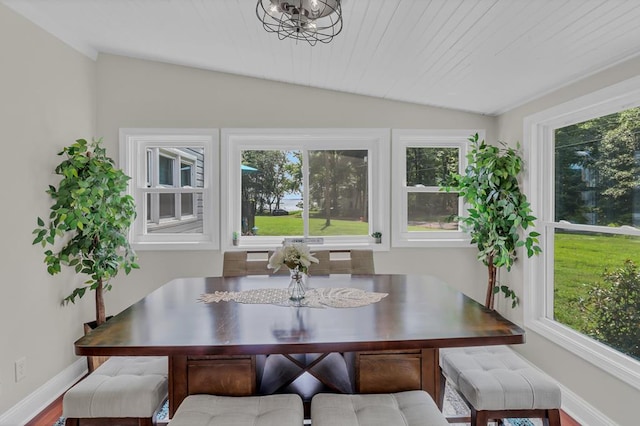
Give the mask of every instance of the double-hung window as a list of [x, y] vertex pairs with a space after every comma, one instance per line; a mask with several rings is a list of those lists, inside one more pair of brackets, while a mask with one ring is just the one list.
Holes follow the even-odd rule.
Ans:
[[525, 319], [527, 326], [630, 384], [640, 389], [640, 209], [640, 78], [635, 78], [531, 116], [525, 120], [525, 140], [530, 149], [529, 161], [530, 177], [528, 182], [533, 210], [539, 219], [537, 228], [541, 233], [542, 255], [526, 263], [525, 289], [531, 302]]
[[121, 129], [120, 136], [121, 159], [125, 173], [131, 177], [129, 191], [136, 201], [137, 215], [132, 231], [132, 242], [135, 248], [154, 249], [170, 249], [183, 248], [200, 249], [218, 247], [218, 225], [215, 220], [218, 195], [216, 174], [219, 144], [217, 129]]
[[185, 192], [184, 190], [203, 187], [204, 179], [203, 149], [191, 147], [187, 148], [172, 148], [148, 147], [146, 151], [147, 163], [147, 188], [180, 188], [180, 190], [162, 193], [148, 192], [147, 197], [147, 231], [152, 233], [166, 231], [181, 225], [192, 224], [191, 231], [202, 228], [202, 192]]
[[469, 137], [477, 132], [482, 140], [484, 133], [474, 130], [399, 130], [393, 130], [392, 138], [393, 154], [392, 204], [393, 246], [437, 246], [468, 245], [468, 239], [461, 229], [456, 217], [464, 214], [464, 206], [460, 196], [455, 192], [444, 192], [440, 190], [440, 184], [446, 181], [452, 173], [462, 173], [466, 165], [466, 157]]
[[[388, 248], [389, 234], [388, 224], [389, 206], [385, 201], [389, 193], [389, 129], [222, 129], [222, 166], [223, 210], [222, 241], [223, 247], [230, 247], [233, 235], [238, 236], [240, 247], [275, 247], [285, 239], [302, 239], [312, 245], [327, 247], [372, 247], [376, 249]], [[371, 235], [375, 232], [383, 233], [382, 244], [375, 244]]]

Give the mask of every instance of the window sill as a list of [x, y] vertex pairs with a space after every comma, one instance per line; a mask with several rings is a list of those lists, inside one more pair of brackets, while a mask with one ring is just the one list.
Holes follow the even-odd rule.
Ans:
[[132, 243], [131, 245], [134, 250], [139, 252], [146, 251], [180, 251], [184, 250], [188, 251], [193, 250], [219, 250], [219, 245], [209, 241], [178, 242], [168, 242], [165, 241], [161, 242], [142, 242]]
[[415, 238], [416, 239], [409, 238], [407, 239], [393, 239], [393, 247], [430, 248], [467, 248], [472, 247], [470, 238], [451, 238], [447, 239], [443, 238], [423, 239]]
[[[325, 241], [325, 243], [320, 245], [308, 244], [309, 247], [312, 252], [315, 250], [330, 250], [369, 249], [373, 251], [389, 251], [390, 247], [388, 243], [385, 244], [384, 242], [379, 244], [371, 242], [353, 241], [341, 241], [337, 242], [333, 241]], [[232, 245], [230, 244], [222, 247], [222, 250], [227, 251], [252, 250], [271, 250], [282, 245], [282, 238], [278, 239], [264, 239], [260, 240], [256, 238], [254, 239], [250, 239], [240, 240], [239, 245]]]

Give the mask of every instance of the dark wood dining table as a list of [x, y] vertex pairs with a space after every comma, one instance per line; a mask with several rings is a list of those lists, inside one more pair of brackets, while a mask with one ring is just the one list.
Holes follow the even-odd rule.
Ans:
[[191, 394], [206, 393], [229, 395], [245, 395], [297, 391], [306, 400], [319, 391], [358, 393], [390, 392], [423, 388], [437, 400], [442, 391], [438, 368], [439, 348], [451, 347], [524, 343], [524, 330], [433, 276], [403, 275], [330, 275], [310, 277], [309, 287], [354, 288], [388, 295], [378, 302], [359, 307], [341, 308], [320, 308], [228, 301], [205, 303], [200, 300], [201, 295], [217, 292], [236, 292], [264, 288], [287, 288], [288, 276], [253, 276], [226, 278], [220, 277], [174, 279], [115, 316], [104, 324], [75, 342], [75, 354], [91, 356], [132, 356], [161, 355], [169, 357], [169, 402], [171, 416], [185, 397]]

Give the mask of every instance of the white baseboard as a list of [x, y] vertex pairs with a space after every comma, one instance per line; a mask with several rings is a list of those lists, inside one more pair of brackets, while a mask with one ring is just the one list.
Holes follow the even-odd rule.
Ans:
[[575, 420], [582, 425], [597, 426], [609, 426], [617, 424], [577, 395], [565, 387], [560, 385], [562, 396], [562, 409]]
[[35, 416], [41, 412], [81, 378], [88, 373], [86, 357], [82, 357], [48, 381], [36, 390], [0, 416], [0, 426], [12, 426], [23, 425], [29, 421]]

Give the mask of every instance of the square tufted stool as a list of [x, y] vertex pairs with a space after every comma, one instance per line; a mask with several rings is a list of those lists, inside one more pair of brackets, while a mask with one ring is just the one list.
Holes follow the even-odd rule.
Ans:
[[429, 394], [423, 391], [417, 390], [387, 394], [318, 394], [313, 397], [311, 405], [311, 420], [313, 426], [448, 426], [448, 423]]
[[440, 350], [440, 363], [443, 386], [446, 380], [457, 389], [471, 407], [471, 425], [486, 425], [490, 419], [526, 417], [544, 419], [545, 423], [554, 426], [560, 426], [561, 391], [558, 385], [543, 373], [533, 368], [509, 348], [505, 346], [489, 346], [485, 347], [449, 348]]
[[302, 399], [297, 394], [279, 394], [263, 396], [247, 396], [239, 397], [208, 395], [191, 395], [184, 399], [170, 422], [170, 426], [303, 426], [304, 416]]
[[63, 415], [66, 419], [66, 426], [95, 423], [101, 421], [105, 424], [120, 425], [127, 424], [144, 426], [155, 424], [156, 413], [160, 410], [168, 395], [168, 362], [166, 357], [111, 357], [93, 372], [66, 392], [63, 398]]

